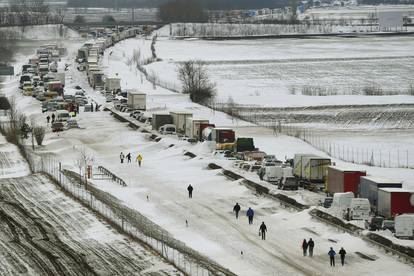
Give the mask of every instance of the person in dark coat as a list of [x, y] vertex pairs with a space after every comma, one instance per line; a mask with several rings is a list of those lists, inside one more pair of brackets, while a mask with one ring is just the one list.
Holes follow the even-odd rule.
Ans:
[[249, 207], [246, 213], [247, 218], [248, 216], [249, 225], [253, 224], [254, 210]]
[[52, 123], [54, 123], [55, 119], [55, 114], [53, 113], [51, 117], [52, 119]]
[[190, 184], [187, 189], [189, 194], [189, 198], [193, 198], [192, 197], [193, 188], [191, 184]]
[[124, 161], [125, 156], [124, 155], [121, 151], [120, 156], [120, 162], [123, 163]]
[[311, 237], [308, 242], [309, 254], [310, 257], [313, 257], [313, 254], [314, 242]]
[[308, 244], [305, 238], [302, 243], [303, 255], [304, 256], [308, 255], [307, 254]]
[[342, 246], [339, 252], [340, 257], [342, 266], [344, 266], [344, 263], [346, 252], [343, 248]]
[[238, 216], [239, 212], [241, 209], [240, 205], [237, 203], [236, 204], [233, 209], [233, 213], [234, 211], [236, 215], [236, 219], [238, 219]]
[[126, 157], [128, 161], [128, 163], [131, 163], [131, 153], [128, 153], [126, 156]]
[[50, 120], [51, 119], [49, 115], [45, 118], [47, 119], [47, 124], [49, 124]]
[[328, 254], [330, 258], [330, 266], [335, 266], [335, 257], [336, 253], [333, 249], [331, 246], [329, 251]]
[[261, 234], [262, 240], [265, 240], [266, 232], [267, 232], [267, 228], [264, 222], [263, 221], [259, 229], [259, 234]]

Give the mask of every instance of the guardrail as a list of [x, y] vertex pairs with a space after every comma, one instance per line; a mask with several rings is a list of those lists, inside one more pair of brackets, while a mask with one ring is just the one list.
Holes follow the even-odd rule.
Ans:
[[125, 181], [113, 173], [109, 170], [102, 166], [98, 166], [98, 170], [105, 175], [109, 177], [110, 177], [111, 180], [117, 183], [122, 186], [126, 187], [127, 185]]

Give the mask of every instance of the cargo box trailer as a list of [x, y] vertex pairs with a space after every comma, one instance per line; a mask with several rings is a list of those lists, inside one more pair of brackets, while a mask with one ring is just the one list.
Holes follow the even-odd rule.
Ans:
[[368, 198], [371, 204], [374, 208], [375, 209], [377, 209], [378, 199], [378, 189], [381, 188], [402, 188], [402, 183], [399, 181], [378, 177], [368, 176], [361, 176], [360, 178], [359, 193], [359, 197]]
[[235, 133], [233, 129], [225, 128], [214, 128], [212, 132], [212, 140], [216, 142], [217, 143], [234, 143], [235, 141]]
[[327, 185], [327, 190], [330, 194], [348, 192], [353, 192], [355, 196], [358, 196], [360, 179], [361, 176], [366, 176], [366, 172], [333, 166], [328, 166]]
[[128, 91], [127, 98], [127, 104], [129, 108], [141, 110], [146, 110], [146, 95], [147, 94], [136, 91]]
[[171, 115], [167, 113], [156, 113], [152, 114], [152, 119], [151, 123], [152, 125], [152, 129], [158, 131], [160, 127], [165, 126], [163, 125], [173, 124], [173, 120]]
[[121, 79], [117, 77], [106, 77], [105, 80], [105, 91], [110, 92], [116, 91], [121, 89]]
[[95, 89], [99, 87], [100, 88], [102, 88], [104, 85], [104, 78], [103, 80], [104, 75], [103, 72], [99, 71], [95, 71], [91, 73], [91, 86]]
[[171, 115], [173, 119], [173, 123], [176, 127], [176, 129], [177, 133], [184, 134], [185, 135], [187, 118], [192, 118], [193, 114], [188, 112], [174, 111], [175, 112], [170, 112], [170, 116]]
[[302, 178], [312, 183], [324, 183], [326, 180], [328, 167], [331, 165], [331, 160], [327, 158], [317, 157], [306, 157], [306, 156], [302, 158]]
[[201, 136], [200, 126], [201, 124], [206, 125], [204, 124], [209, 124], [209, 120], [205, 119], [195, 119], [191, 117], [188, 117], [186, 123], [186, 128], [185, 135], [190, 138], [197, 139], [195, 140], [199, 141]]
[[403, 215], [396, 216], [395, 219], [395, 236], [399, 238], [407, 238], [411, 239], [414, 238], [414, 214], [401, 214]]
[[237, 152], [252, 151], [256, 150], [255, 145], [254, 147], [254, 142], [253, 138], [237, 138], [236, 145], [236, 150]]
[[317, 155], [313, 154], [295, 154], [293, 159], [293, 163], [294, 175], [295, 176], [299, 178], [302, 178], [302, 159], [307, 156], [315, 157]]
[[379, 215], [389, 218], [402, 214], [407, 213], [414, 213], [414, 191], [407, 190], [398, 188], [378, 188], [378, 202], [377, 211]]

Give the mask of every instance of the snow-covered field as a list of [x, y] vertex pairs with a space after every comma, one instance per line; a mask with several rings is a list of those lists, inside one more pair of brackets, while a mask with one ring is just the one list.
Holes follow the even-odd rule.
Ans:
[[[411, 37], [378, 37], [346, 38], [332, 37], [330, 38], [256, 40], [213, 41], [197, 40], [173, 40], [160, 38], [156, 44], [157, 56], [164, 60], [146, 66], [147, 70], [155, 72], [159, 79], [180, 88], [177, 76], [177, 66], [183, 61], [197, 58], [207, 62], [211, 79], [217, 84], [217, 102], [226, 102], [230, 96], [239, 104], [276, 107], [289, 106], [300, 106], [401, 103], [414, 102], [414, 96], [364, 96], [363, 88], [381, 88], [385, 94], [407, 94], [410, 86], [414, 81], [412, 77], [413, 41]], [[125, 48], [135, 49], [140, 47], [142, 53], [149, 53], [149, 44], [138, 41], [128, 41], [129, 45]], [[329, 95], [327, 96], [304, 96], [305, 90], [312, 91], [317, 95]]]

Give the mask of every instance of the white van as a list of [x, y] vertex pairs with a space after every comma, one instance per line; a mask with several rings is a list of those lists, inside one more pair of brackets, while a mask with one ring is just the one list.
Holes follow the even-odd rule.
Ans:
[[162, 134], [171, 134], [175, 135], [176, 133], [176, 126], [172, 124], [168, 124], [164, 125], [159, 128], [159, 132]]
[[368, 199], [366, 198], [352, 198], [350, 204], [350, 218], [353, 220], [366, 220], [369, 218], [370, 210], [370, 203]]
[[336, 215], [337, 216], [342, 218], [343, 216], [346, 212], [349, 207], [350, 209], [351, 202], [355, 195], [351, 192], [346, 192], [344, 193], [335, 193], [333, 197], [333, 200], [331, 208], [332, 208]]
[[70, 117], [70, 115], [68, 111], [66, 110], [58, 110], [56, 111], [57, 115], [57, 121], [67, 122]]
[[395, 219], [395, 236], [399, 238], [414, 238], [414, 214], [401, 214], [403, 215], [396, 216]]

